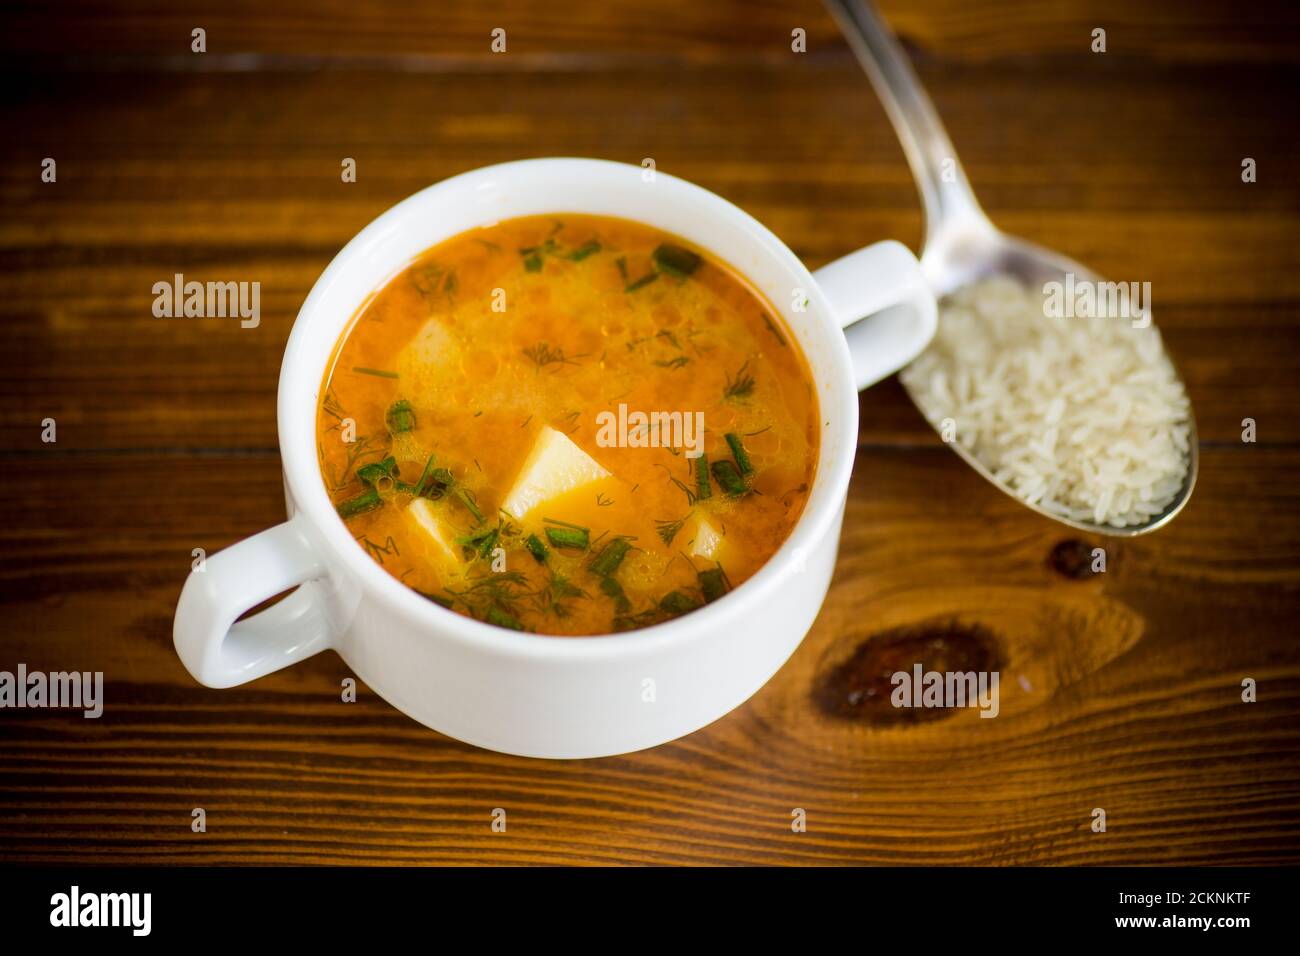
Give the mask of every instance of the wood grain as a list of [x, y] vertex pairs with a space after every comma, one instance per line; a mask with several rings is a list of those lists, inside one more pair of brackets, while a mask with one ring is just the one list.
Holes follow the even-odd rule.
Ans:
[[[1277, 515], [1300, 510], [1300, 490], [1290, 481], [1263, 493], [1256, 475], [1300, 468], [1296, 450], [1206, 451], [1198, 497], [1166, 534], [1108, 547], [1108, 572], [1085, 582], [1063, 578], [1046, 559], [1063, 534], [983, 483], [946, 450], [863, 449], [855, 472], [837, 576], [822, 616], [791, 662], [750, 702], [702, 732], [646, 753], [595, 761], [544, 762], [490, 754], [430, 733], [362, 688], [357, 704], [339, 700], [346, 666], [330, 653], [242, 688], [214, 692], [193, 685], [170, 648], [170, 611], [196, 545], [216, 549], [276, 520], [279, 466], [275, 457], [93, 459], [101, 493], [83, 497], [77, 472], [28, 461], [10, 464], [23, 484], [46, 483], [57, 512], [5, 508], [6, 543], [23, 554], [1, 565], [11, 655], [35, 668], [78, 667], [108, 674], [106, 715], [95, 722], [55, 712], [9, 712], [3, 723], [0, 843], [9, 858], [109, 862], [870, 862], [877, 863], [1266, 862], [1292, 859], [1299, 830], [1296, 721], [1300, 714], [1300, 672], [1291, 631], [1300, 576], [1300, 528], [1276, 529]], [[990, 722], [968, 711], [928, 725], [882, 727], [827, 716], [811, 699], [818, 675], [884, 629], [936, 621], [976, 621], [994, 633], [1003, 662], [1002, 714]], [[171, 490], [169, 507], [140, 513], [130, 495], [142, 468]], [[199, 805], [210, 815], [207, 835], [189, 833], [190, 810]], [[1238, 497], [1247, 502], [1230, 528], [1215, 505]], [[508, 835], [490, 833], [490, 811], [507, 808]], [[1243, 677], [1259, 681], [1259, 704], [1240, 702]], [[793, 807], [808, 810], [809, 833], [789, 832]], [[1109, 813], [1106, 835], [1088, 829], [1096, 805]]]
[[[975, 6], [952, 0], [883, 5], [909, 43], [988, 211], [1004, 228], [1072, 254], [1113, 278], [1152, 281], [1157, 321], [1192, 393], [1202, 437], [1202, 476], [1189, 508], [1165, 531], [1127, 542], [1080, 540], [989, 487], [939, 443], [893, 379], [864, 393], [858, 454], [835, 581], [819, 621], [791, 661], [755, 698], [707, 729], [649, 752], [597, 761], [536, 762], [479, 751], [424, 729], [362, 687], [356, 704], [339, 700], [347, 667], [331, 653], [237, 689], [208, 691], [190, 680], [171, 648], [171, 614], [195, 546], [213, 552], [284, 517], [273, 407], [281, 352], [296, 310], [327, 261], [371, 217], [432, 181], [491, 162], [556, 153], [641, 161], [701, 183], [755, 213], [813, 268], [884, 236], [918, 245], [922, 226], [914, 186], [883, 114], [818, 4], [659, 4], [616, 2], [559, 11], [526, 3], [402, 5], [13, 4], [0, 47], [7, 55], [0, 162], [0, 668], [104, 670], [109, 706], [97, 722], [51, 710], [0, 713], [0, 862], [237, 863], [1293, 863], [1300, 859], [1300, 484], [1300, 277], [1292, 248], [1300, 216], [1292, 101], [1297, 74], [1294, 6], [1085, 2]], [[990, 635], [1004, 676], [1001, 716], [890, 723], [838, 716], [816, 689], [859, 650], [915, 627], [958, 636], [972, 626]], [[262, 281], [263, 323], [255, 330], [219, 320], [154, 320], [150, 286], [174, 274]], [[1069, 577], [1050, 555], [1106, 545], [1107, 573]], [[186, 55], [191, 25], [209, 29], [209, 60]], [[509, 28], [510, 53], [492, 57], [485, 35], [498, 22]], [[1086, 53], [1092, 26], [1106, 26], [1112, 53]], [[789, 53], [791, 27], [808, 29], [810, 54]], [[42, 157], [58, 157], [58, 184], [38, 182]], [[339, 182], [341, 157], [358, 158], [358, 183]], [[58, 444], [39, 442], [43, 417], [58, 419]], [[191, 808], [208, 810], [208, 833], [190, 833]], [[490, 832], [491, 808], [508, 809], [508, 833]], [[1258, 159], [1259, 182], [1241, 183], [1242, 157]], [[808, 811], [808, 833], [790, 832], [793, 807]], [[1107, 809], [1108, 832], [1090, 832], [1092, 808]], [[1240, 701], [1246, 677], [1259, 681], [1259, 703]], [[1259, 442], [1240, 441], [1245, 417], [1257, 420]]]
[[[250, 69], [249, 54], [265, 56], [274, 65], [331, 60], [396, 63], [409, 70], [471, 64], [494, 70], [580, 63], [598, 67], [647, 60], [694, 64], [789, 57], [792, 29], [805, 29], [809, 54], [842, 53], [845, 47], [829, 15], [813, 0], [752, 0], [746, 3], [678, 3], [650, 8], [638, 0], [556, 6], [510, 2], [412, 4], [394, 0], [308, 4], [231, 0], [217, 5], [196, 0], [141, 0], [128, 4], [89, 0], [64, 0], [54, 9], [38, 0], [7, 3], [10, 29], [0, 41], [0, 50], [26, 58], [64, 57], [73, 63], [108, 63], [148, 58], [178, 65], [189, 57], [192, 28], [207, 30], [208, 56], [234, 69]], [[1202, 62], [1295, 61], [1300, 14], [1285, 0], [1262, 0], [1246, 5], [1201, 1], [1135, 5], [1125, 0], [1012, 0], [999, 4], [971, 4], [962, 0], [884, 0], [880, 7], [900, 35], [926, 53], [970, 60], [1068, 55], [1088, 51], [1095, 27], [1106, 28], [1110, 53], [1157, 60]], [[506, 54], [493, 54], [489, 41], [494, 28], [507, 30]]]
[[[11, 449], [38, 445], [40, 420], [51, 414], [62, 424], [61, 448], [274, 447], [274, 382], [291, 321], [315, 278], [350, 236], [390, 205], [433, 181], [487, 163], [540, 154], [587, 154], [636, 163], [650, 153], [662, 168], [699, 182], [755, 213], [814, 268], [880, 237], [897, 236], [917, 247], [921, 225], [917, 195], [883, 115], [854, 69], [748, 69], [703, 71], [701, 82], [676, 90], [645, 71], [614, 74], [594, 88], [573, 74], [439, 77], [380, 74], [181, 76], [160, 89], [152, 73], [102, 76], [98, 101], [85, 101], [82, 77], [52, 77], [13, 117], [33, 138], [1, 145], [0, 191], [10, 215], [0, 222], [0, 317], [22, 354], [44, 359], [0, 381], [0, 439]], [[1189, 387], [1205, 440], [1238, 440], [1243, 416], [1258, 420], [1261, 441], [1300, 441], [1300, 390], [1291, 356], [1300, 344], [1293, 318], [1300, 291], [1290, 240], [1300, 226], [1300, 192], [1285, 174], [1287, 98], [1262, 72], [1259, 103], [1243, 112], [1235, 89], [1192, 69], [1037, 78], [1031, 69], [962, 67], [930, 78], [986, 206], [1003, 228], [1069, 253], [1111, 277], [1151, 282], [1157, 318]], [[158, 320], [151, 315], [152, 285], [175, 275], [262, 282], [262, 325], [249, 331], [222, 320]], [[864, 398], [863, 440], [927, 441], [928, 428], [894, 386]], [[33, 172], [46, 152], [59, 158], [60, 183], [41, 184]], [[1262, 182], [1242, 184], [1238, 153], [1258, 153]], [[1168, 110], [1182, 119], [1154, 143], [1142, 132]], [[359, 182], [344, 186], [337, 173], [342, 156], [358, 158]], [[1021, 115], [1013, 129], [988, 122], [1003, 115]], [[1142, 108], [1131, 100], [1136, 85], [1147, 90]], [[1031, 77], [1039, 95], [1027, 100], [1022, 90]]]

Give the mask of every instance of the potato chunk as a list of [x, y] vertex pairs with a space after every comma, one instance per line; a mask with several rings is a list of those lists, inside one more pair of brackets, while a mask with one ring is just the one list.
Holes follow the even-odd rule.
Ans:
[[406, 509], [408, 518], [416, 529], [420, 538], [427, 544], [430, 555], [436, 563], [447, 565], [456, 565], [461, 563], [461, 548], [456, 544], [454, 531], [442, 519], [435, 507], [428, 499], [416, 498]]
[[726, 539], [718, 531], [710, 521], [703, 517], [699, 517], [694, 521], [693, 536], [690, 543], [690, 556], [697, 556], [716, 561], [720, 560], [720, 556]]
[[610, 473], [562, 433], [550, 427], [544, 427], [520, 469], [515, 481], [502, 506], [503, 510], [516, 518], [522, 518], [539, 505], [588, 484], [609, 477]]

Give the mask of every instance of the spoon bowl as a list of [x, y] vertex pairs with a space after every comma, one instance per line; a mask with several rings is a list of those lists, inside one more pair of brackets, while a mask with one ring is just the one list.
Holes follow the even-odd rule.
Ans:
[[[899, 137], [925, 206], [926, 237], [921, 258], [922, 270], [933, 292], [940, 300], [976, 282], [995, 275], [1007, 276], [1032, 289], [1072, 274], [1076, 281], [1101, 282], [1101, 278], [1087, 267], [1059, 253], [998, 230], [981, 209], [943, 125], [902, 50], [873, 7], [865, 0], [824, 0], [874, 86]], [[1198, 442], [1194, 414], [1188, 404], [1188, 464], [1182, 487], [1163, 511], [1138, 524], [1123, 527], [1067, 517], [1025, 500], [1001, 481], [974, 454], [958, 442], [947, 442], [971, 467], [1005, 493], [1036, 512], [1075, 529], [1099, 535], [1130, 537], [1150, 532], [1167, 524], [1184, 508], [1195, 486], [1198, 470]], [[918, 397], [905, 383], [909, 396], [920, 409]]]
[[[1032, 289], [1053, 281], [1063, 282], [1068, 273], [1077, 281], [1100, 282], [1101, 277], [1077, 261], [1033, 243], [998, 231], [986, 221], [963, 228], [950, 227], [927, 242], [921, 261], [922, 269], [936, 296], [941, 299], [973, 283], [994, 275], [1010, 276]], [[972, 468], [1005, 493], [1036, 512], [1078, 530], [1100, 535], [1131, 537], [1158, 529], [1173, 519], [1186, 506], [1195, 485], [1198, 469], [1198, 442], [1195, 418], [1188, 406], [1188, 468], [1181, 488], [1165, 509], [1141, 524], [1121, 527], [1063, 516], [1022, 498], [1001, 482], [975, 454], [958, 442], [948, 443]], [[915, 404], [922, 405], [905, 381], [904, 386]]]

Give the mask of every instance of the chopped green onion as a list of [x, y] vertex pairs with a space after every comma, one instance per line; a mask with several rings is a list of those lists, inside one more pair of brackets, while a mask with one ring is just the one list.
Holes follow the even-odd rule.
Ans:
[[415, 428], [416, 422], [413, 410], [408, 400], [402, 399], [392, 404], [388, 409], [386, 415], [386, 421], [389, 432], [394, 435], [410, 431]]
[[438, 499], [450, 488], [454, 485], [454, 478], [449, 470], [440, 467], [432, 470], [429, 476], [428, 486], [424, 490], [424, 494], [431, 499]]
[[381, 461], [368, 464], [357, 469], [357, 477], [365, 484], [375, 487], [381, 480], [388, 479], [394, 481], [399, 477], [399, 470], [394, 457], [390, 456]]
[[710, 498], [712, 493], [709, 481], [709, 465], [707, 455], [702, 453], [695, 461], [696, 479], [696, 486], [695, 497], [700, 500]]
[[666, 243], [659, 246], [654, 250], [653, 259], [658, 268], [680, 278], [684, 278], [692, 274], [698, 267], [702, 261], [700, 256], [692, 251], [676, 245]]
[[526, 548], [538, 563], [545, 563], [548, 555], [548, 551], [545, 544], [534, 534], [530, 534], [526, 541]]
[[731, 449], [740, 476], [746, 476], [753, 473], [752, 464], [739, 435], [732, 433], [726, 433], [725, 439]]
[[621, 584], [615, 579], [611, 577], [606, 577], [601, 580], [601, 590], [607, 595], [614, 599], [616, 612], [620, 614], [626, 613], [631, 607], [630, 601], [627, 597]]
[[717, 483], [728, 495], [733, 497], [743, 495], [748, 489], [743, 479], [732, 462], [725, 460], [720, 460], [713, 463], [711, 467], [713, 476]]
[[616, 571], [631, 548], [631, 544], [627, 538], [619, 537], [611, 541], [590, 563], [589, 568], [592, 572], [602, 577], [607, 577]]
[[698, 605], [694, 600], [682, 591], [676, 590], [670, 592], [660, 600], [658, 605], [661, 610], [672, 615], [680, 615], [695, 609]]
[[337, 505], [336, 510], [342, 518], [347, 519], [373, 510], [383, 505], [383, 500], [373, 486], [354, 498], [347, 500]]
[[487, 557], [496, 546], [502, 530], [498, 524], [498, 527], [473, 534], [457, 537], [456, 543], [471, 548], [481, 557]]
[[557, 548], [572, 548], [586, 551], [589, 547], [589, 530], [585, 528], [561, 526], [563, 527], [548, 527], [544, 530], [551, 545]]
[[477, 521], [481, 523], [484, 519], [483, 514], [476, 504], [473, 497], [469, 491], [459, 487], [456, 491], [457, 496]]
[[353, 367], [352, 371], [356, 373], [392, 379], [399, 379], [398, 373], [365, 367]]
[[598, 240], [592, 239], [585, 243], [581, 246], [567, 254], [565, 257], [572, 261], [580, 261], [601, 250], [601, 245]]
[[710, 603], [728, 592], [731, 588], [725, 573], [720, 564], [716, 567], [698, 572], [698, 577], [705, 603]]
[[544, 524], [554, 525], [567, 528], [579, 530], [589, 530], [580, 525], [556, 519], [548, 518], [545, 517], [542, 519]]
[[416, 497], [421, 497], [426, 487], [426, 483], [431, 478], [435, 456], [431, 454], [428, 459], [419, 479], [411, 493]]
[[638, 279], [633, 281], [625, 286], [625, 292], [629, 293], [637, 290], [653, 282], [658, 279], [660, 274], [656, 272], [652, 272]]

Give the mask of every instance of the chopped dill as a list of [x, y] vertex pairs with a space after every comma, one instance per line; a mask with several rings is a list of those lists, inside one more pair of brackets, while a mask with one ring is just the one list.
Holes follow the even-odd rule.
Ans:
[[338, 399], [332, 385], [327, 388], [325, 397], [322, 403], [322, 410], [333, 417], [340, 422], [347, 417], [346, 411]]
[[689, 518], [691, 513], [689, 512], [679, 519], [659, 519], [655, 521], [656, 530], [665, 545], [670, 545], [685, 523]]
[[530, 596], [533, 604], [539, 612], [552, 614], [559, 618], [566, 618], [572, 613], [571, 608], [565, 601], [576, 599], [590, 599], [590, 594], [570, 582], [568, 578], [560, 574], [552, 572], [550, 580]]
[[521, 352], [537, 366], [538, 371], [550, 365], [579, 364], [566, 357], [563, 348], [554, 348], [545, 342], [540, 342], [536, 345], [525, 348]]
[[400, 556], [400, 551], [392, 537], [388, 536], [382, 546], [377, 544], [363, 534], [357, 539], [368, 553], [380, 564], [384, 564], [384, 555]]
[[505, 628], [520, 631], [525, 629], [522, 623], [515, 617], [502, 610], [497, 605], [493, 605], [488, 608], [484, 618], [486, 622]]
[[495, 609], [497, 618], [506, 617], [516, 621], [517, 603], [529, 596], [527, 579], [520, 571], [507, 571], [496, 573], [490, 573], [475, 580], [461, 591], [447, 586], [444, 590], [465, 607], [472, 617], [482, 620], [489, 620], [502, 626], [512, 626], [499, 620], [491, 620]]
[[765, 311], [761, 313], [763, 321], [768, 329], [776, 339], [779, 345], [783, 347], [787, 347], [787, 342], [778, 329], [769, 315]]
[[447, 269], [436, 264], [431, 263], [412, 271], [412, 282], [419, 294], [427, 300], [440, 295], [449, 298], [453, 298], [458, 286], [456, 273], [454, 269]]
[[558, 429], [567, 435], [571, 435], [578, 431], [580, 427], [578, 420], [581, 414], [579, 410], [574, 410], [555, 420]]
[[724, 400], [732, 400], [745, 398], [752, 394], [756, 383], [754, 378], [748, 369], [749, 363], [747, 359], [737, 372], [734, 378], [729, 376], [722, 396]]
[[395, 372], [358, 366], [354, 366], [351, 370], [355, 373], [391, 379], [399, 379], [399, 375]]
[[670, 476], [670, 481], [686, 495], [688, 505], [695, 505], [697, 498], [696, 493], [683, 482], [675, 476]]
[[348, 476], [352, 471], [358, 460], [364, 455], [370, 453], [379, 454], [368, 447], [371, 440], [370, 436], [359, 436], [350, 446], [342, 478], [333, 482], [333, 491], [338, 493], [349, 481]]

